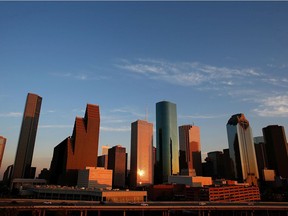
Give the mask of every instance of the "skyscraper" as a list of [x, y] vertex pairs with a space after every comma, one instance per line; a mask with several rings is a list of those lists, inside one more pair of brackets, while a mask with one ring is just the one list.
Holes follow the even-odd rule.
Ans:
[[12, 179], [17, 178], [31, 178], [31, 166], [33, 155], [36, 136], [41, 107], [42, 98], [36, 94], [28, 93], [26, 101], [26, 104], [23, 117], [18, 144], [17, 150], [14, 163], [13, 170]]
[[212, 178], [215, 179], [220, 179], [225, 177], [224, 172], [224, 156], [223, 152], [219, 151], [214, 151], [212, 152], [208, 152], [207, 155], [209, 159], [212, 163], [213, 167], [213, 171]]
[[179, 165], [181, 174], [187, 174], [190, 176], [196, 176], [194, 175], [201, 176], [202, 174], [202, 166], [201, 153], [200, 132], [200, 128], [196, 126], [192, 125], [182, 125], [184, 126], [179, 126], [179, 144], [180, 148], [179, 155], [180, 153], [179, 161]]
[[236, 114], [231, 117], [228, 122], [226, 126], [229, 146], [229, 153], [231, 158], [233, 162], [233, 167], [235, 175], [234, 176], [238, 181], [248, 183], [251, 185], [258, 185], [258, 178], [259, 180], [258, 170], [255, 152], [253, 139], [252, 132], [249, 122], [241, 112], [240, 114]]
[[177, 117], [176, 104], [167, 101], [164, 101], [156, 103], [156, 137], [157, 157], [156, 168], [155, 172], [157, 183], [164, 183], [168, 182], [168, 176], [170, 175], [179, 174], [179, 152], [177, 126]]
[[263, 136], [259, 137], [254, 137], [254, 143], [255, 151], [257, 162], [259, 177], [259, 178], [261, 181], [264, 180], [264, 175], [263, 177], [264, 171], [268, 168], [267, 165], [267, 155], [265, 147], [264, 138]]
[[268, 168], [270, 169], [274, 169], [277, 176], [281, 176], [283, 178], [288, 178], [288, 167], [287, 169], [288, 161], [288, 146], [285, 133], [285, 130], [283, 126], [274, 125], [270, 125], [262, 129], [264, 138], [265, 146], [265, 147], [267, 154]]
[[113, 171], [113, 173], [112, 186], [118, 188], [118, 187], [122, 188], [125, 187], [126, 183], [127, 167], [127, 159], [126, 148], [119, 145], [113, 147], [108, 150], [108, 169], [114, 170]]
[[0, 136], [0, 168], [1, 166], [3, 157], [6, 143], [6, 138], [2, 136]]
[[78, 170], [82, 170], [89, 166], [90, 167], [97, 167], [98, 145], [99, 139], [100, 117], [99, 106], [91, 104], [87, 104], [86, 110], [84, 118], [76, 117], [72, 136], [67, 138], [54, 148], [53, 157], [51, 163], [50, 169], [51, 173], [51, 183], [56, 184], [61, 184], [76, 185], [77, 181], [77, 176]]
[[131, 151], [130, 158], [131, 156], [130, 163], [130, 186], [135, 187], [137, 186], [153, 184], [153, 154], [152, 156], [153, 150], [153, 124], [143, 120], [139, 120], [131, 123]]

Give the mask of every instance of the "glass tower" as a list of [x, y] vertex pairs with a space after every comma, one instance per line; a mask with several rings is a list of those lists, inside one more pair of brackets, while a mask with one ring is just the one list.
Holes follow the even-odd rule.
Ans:
[[167, 101], [164, 101], [156, 103], [156, 144], [157, 150], [155, 175], [157, 175], [155, 179], [158, 183], [163, 183], [168, 182], [168, 176], [172, 175], [179, 174], [179, 154], [177, 122], [177, 117], [176, 104]]
[[288, 146], [286, 138], [285, 130], [283, 126], [274, 125], [270, 125], [262, 129], [264, 137], [265, 143], [265, 147], [267, 155], [268, 167], [270, 169], [274, 169], [276, 173], [277, 176], [280, 176], [284, 178], [288, 178], [288, 171], [287, 167], [288, 161]]
[[237, 180], [241, 182], [248, 183], [251, 185], [258, 185], [258, 178], [259, 178], [256, 158], [253, 139], [252, 132], [249, 122], [241, 112], [240, 114], [236, 114], [231, 117], [228, 122], [226, 126], [229, 146], [229, 151], [233, 164], [233, 175]]
[[153, 150], [153, 124], [143, 120], [138, 120], [131, 124], [131, 151], [130, 158], [131, 156], [130, 163], [130, 186], [134, 187], [148, 185], [153, 184], [153, 154], [152, 156]]
[[0, 136], [0, 167], [1, 167], [3, 156], [5, 148], [6, 142], [6, 138], [2, 136]]
[[15, 160], [13, 168], [13, 172], [12, 179], [17, 178], [29, 178], [33, 177], [31, 174], [31, 166], [34, 149], [35, 142], [38, 124], [40, 113], [42, 98], [36, 94], [28, 93], [22, 123], [18, 144]]
[[192, 125], [181, 125], [183, 126], [179, 126], [179, 139], [180, 153], [180, 157], [179, 161], [180, 169], [181, 174], [185, 174], [191, 176], [201, 176], [202, 174], [202, 166], [201, 153], [200, 132], [200, 128], [196, 126]]

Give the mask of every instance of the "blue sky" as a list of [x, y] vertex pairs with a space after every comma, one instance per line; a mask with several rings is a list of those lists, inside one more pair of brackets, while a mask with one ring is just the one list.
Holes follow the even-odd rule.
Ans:
[[200, 127], [202, 152], [228, 149], [226, 124], [231, 115], [243, 112], [251, 124], [254, 136], [262, 136], [262, 128], [270, 124], [278, 124], [288, 128], [288, 24], [288, 2], [122, 2], [30, 2], [0, 2], [0, 73], [1, 77], [0, 94], [0, 134], [8, 139], [1, 169], [1, 174], [14, 160], [27, 93], [32, 92], [43, 97], [42, 107], [33, 159], [33, 165], [38, 167], [38, 172], [44, 167], [49, 167], [54, 147], [72, 133], [75, 116], [83, 116], [87, 103], [99, 104], [101, 117], [100, 145], [124, 145], [130, 153], [130, 128], [131, 122], [144, 118], [148, 109], [148, 120], [155, 124], [155, 103], [165, 100], [177, 103], [178, 125], [194, 124]]

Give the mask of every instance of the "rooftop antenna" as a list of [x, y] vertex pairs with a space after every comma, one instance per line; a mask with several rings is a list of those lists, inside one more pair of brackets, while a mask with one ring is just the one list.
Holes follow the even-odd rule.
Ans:
[[147, 122], [148, 120], [148, 109], [146, 105], [145, 119]]

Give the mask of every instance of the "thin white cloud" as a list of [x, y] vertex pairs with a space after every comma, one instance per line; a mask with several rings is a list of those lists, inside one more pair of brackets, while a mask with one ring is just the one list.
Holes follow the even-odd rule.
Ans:
[[73, 128], [73, 125], [39, 125], [39, 128], [50, 128], [48, 129], [53, 128], [51, 129], [58, 128], [56, 129], [63, 128]]
[[0, 117], [22, 117], [23, 113], [17, 112], [11, 112], [7, 113], [0, 113]]
[[53, 76], [64, 78], [73, 79], [84, 81], [89, 80], [101, 80], [108, 79], [108, 77], [107, 76], [99, 75], [95, 75], [95, 73], [89, 72], [85, 73], [51, 73], [52, 77]]
[[133, 108], [125, 107], [123, 108], [116, 108], [110, 111], [110, 112], [115, 113], [124, 113], [129, 115], [138, 117], [143, 118], [145, 117], [145, 113], [143, 112], [144, 113], [139, 113], [134, 110]]
[[267, 64], [268, 67], [273, 68], [280, 69], [284, 69], [288, 68], [288, 64], [282, 63], [284, 64]]
[[116, 66], [132, 73], [142, 75], [155, 80], [160, 80], [177, 85], [190, 86], [199, 86], [203, 84], [223, 85], [223, 83], [227, 85], [234, 85], [231, 80], [234, 79], [240, 82], [249, 76], [250, 79], [262, 76], [261, 72], [260, 72], [253, 68], [236, 68], [222, 67], [204, 64], [197, 62], [180, 62], [172, 63], [162, 60], [140, 59], [135, 60], [137, 61], [129, 62], [128, 60], [120, 62], [122, 63]]
[[214, 115], [208, 114], [210, 115], [180, 115], [177, 117], [184, 119], [190, 118], [193, 119], [211, 119], [220, 118], [227, 117], [227, 115], [222, 114]]
[[270, 97], [266, 98], [262, 100], [260, 100], [260, 104], [258, 108], [253, 109], [254, 112], [263, 117], [288, 117], [288, 95], [278, 95], [280, 96]]
[[267, 84], [276, 86], [280, 87], [287, 88], [288, 86], [287, 87], [288, 79], [286, 78], [270, 77], [265, 77], [267, 78], [264, 78], [261, 80]]
[[124, 126], [120, 127], [105, 127], [101, 126], [100, 129], [100, 130], [104, 132], [104, 131], [107, 132], [127, 132], [131, 131], [131, 128], [129, 127], [122, 127]]

